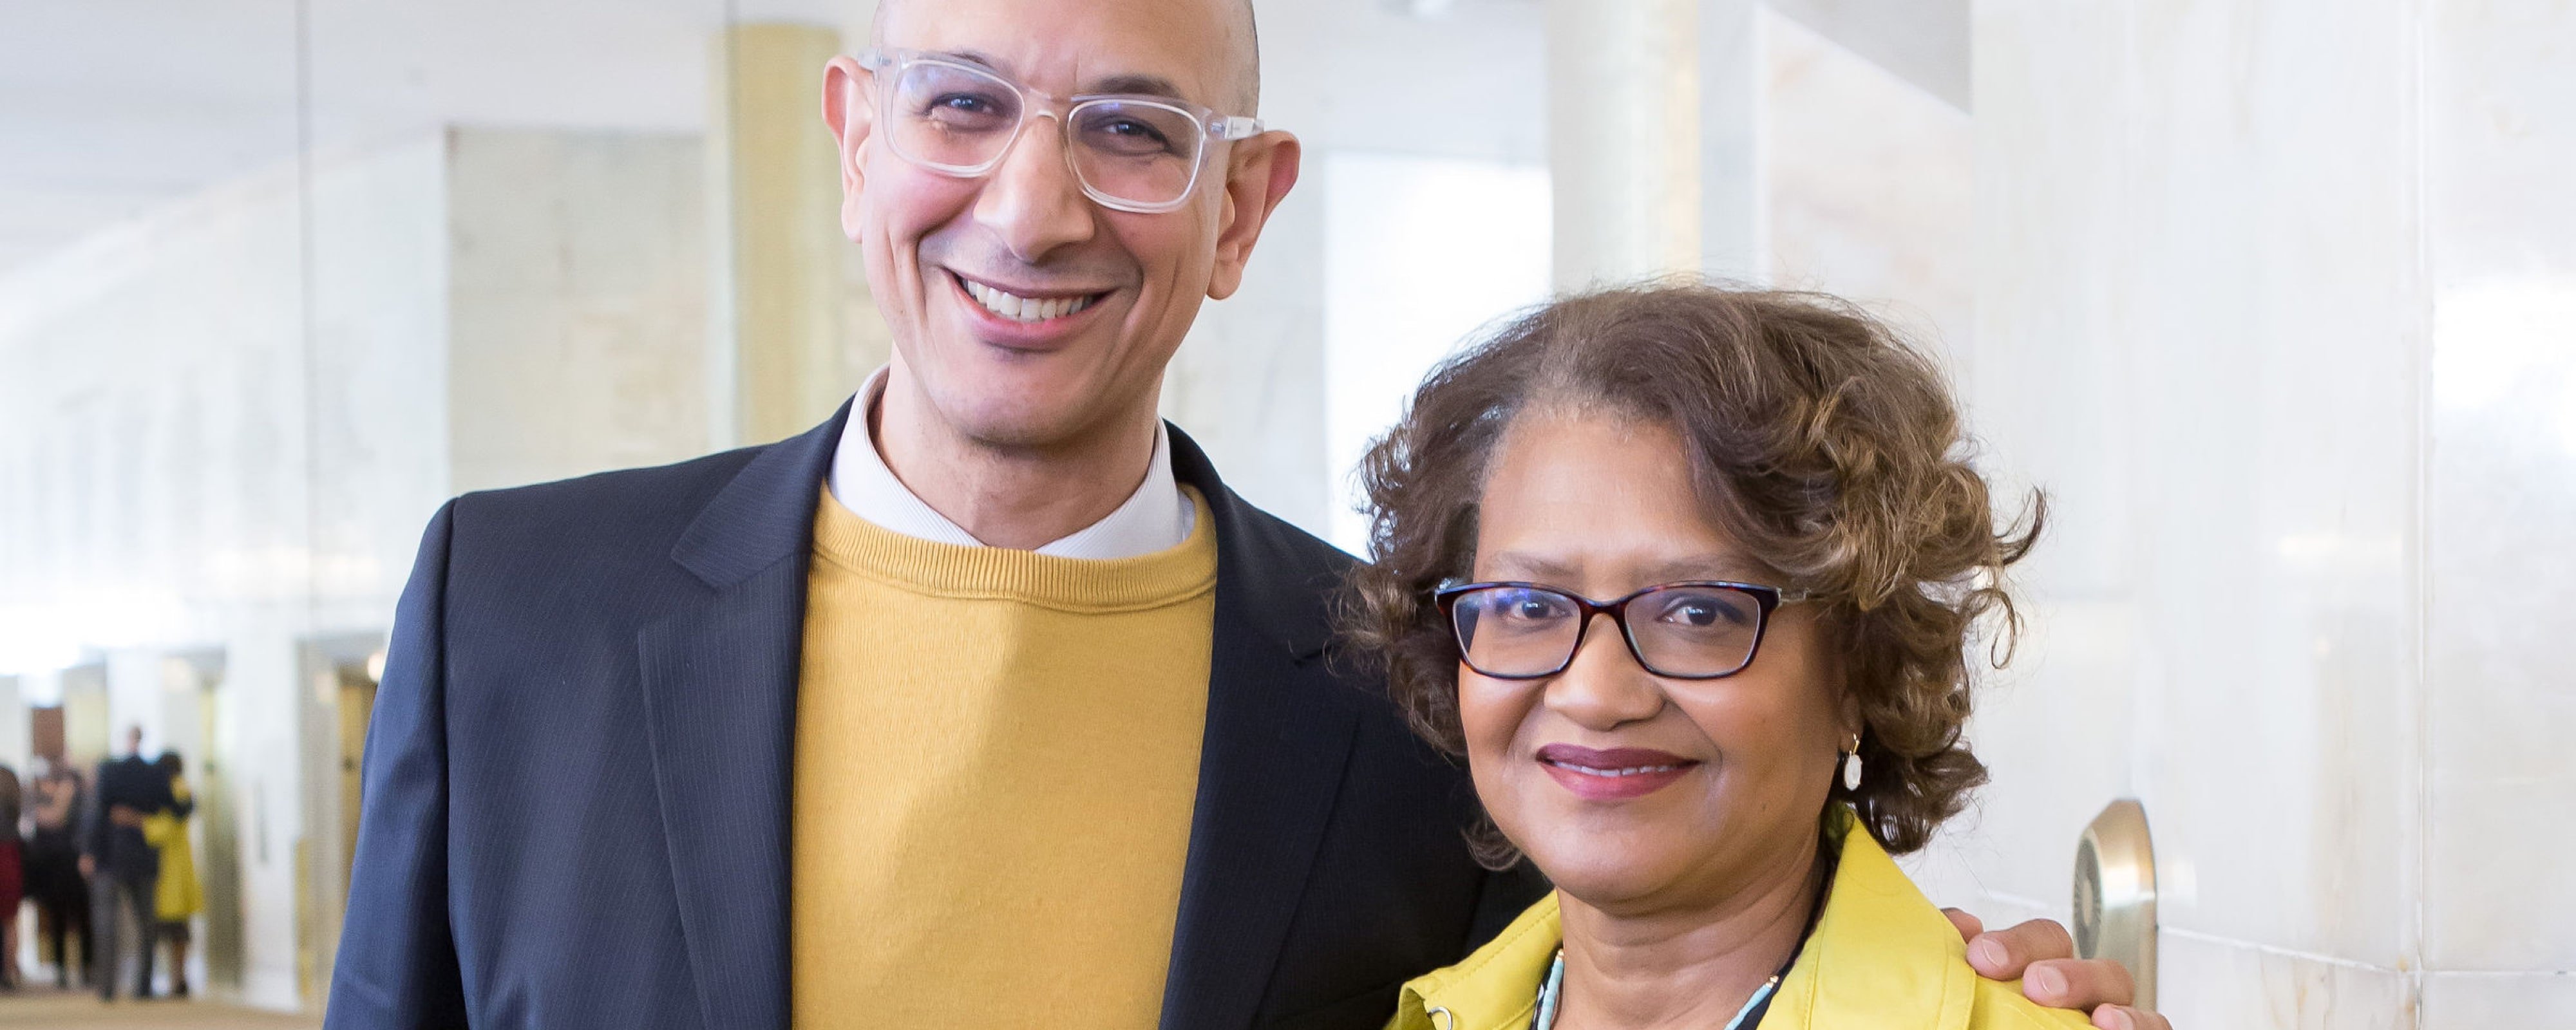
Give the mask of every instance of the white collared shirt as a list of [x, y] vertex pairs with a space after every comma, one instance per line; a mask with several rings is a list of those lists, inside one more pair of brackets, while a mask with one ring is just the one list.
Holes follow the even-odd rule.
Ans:
[[[934, 542], [973, 547], [988, 546], [923, 501], [895, 476], [874, 445], [869, 416], [884, 391], [888, 369], [881, 367], [859, 388], [828, 474], [827, 485], [832, 497], [858, 517], [885, 529]], [[1035, 554], [1096, 560], [1135, 557], [1165, 550], [1187, 541], [1196, 520], [1196, 506], [1179, 488], [1171, 467], [1168, 429], [1158, 421], [1154, 449], [1144, 481], [1122, 505], [1092, 525], [1037, 548]]]

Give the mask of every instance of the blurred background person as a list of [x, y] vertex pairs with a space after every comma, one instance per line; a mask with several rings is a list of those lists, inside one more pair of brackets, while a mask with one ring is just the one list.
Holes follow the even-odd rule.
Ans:
[[20, 778], [7, 765], [0, 765], [0, 990], [15, 990], [19, 977], [16, 925], [25, 886], [25, 875], [21, 825], [23, 795]]
[[[33, 780], [26, 868], [27, 889], [38, 910], [39, 926], [47, 947], [40, 955], [51, 955], [57, 987], [65, 989], [88, 982], [90, 940], [88, 891], [79, 866], [80, 850], [74, 839], [75, 817], [82, 810], [85, 788], [79, 772], [67, 765], [52, 765]], [[81, 967], [76, 981], [74, 965]]]
[[187, 975], [192, 918], [205, 907], [189, 835], [189, 818], [195, 810], [192, 791], [184, 777], [184, 761], [176, 751], [164, 751], [153, 765], [167, 777], [173, 806], [145, 817], [143, 828], [146, 837], [156, 850], [159, 864], [154, 903], [157, 932], [146, 937], [147, 951], [155, 940], [169, 944], [171, 996], [185, 998], [192, 994]]
[[169, 777], [140, 754], [144, 730], [139, 726], [128, 728], [125, 757], [102, 761], [98, 771], [96, 797], [88, 814], [81, 869], [92, 882], [95, 956], [98, 966], [97, 983], [102, 1000], [115, 1000], [122, 923], [130, 914], [138, 945], [135, 997], [139, 1000], [153, 997], [153, 933], [156, 923], [158, 852], [144, 836], [145, 818], [173, 807]]

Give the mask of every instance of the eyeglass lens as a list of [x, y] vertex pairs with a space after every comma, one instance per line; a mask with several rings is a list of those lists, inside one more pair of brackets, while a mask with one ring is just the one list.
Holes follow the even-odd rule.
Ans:
[[[1092, 191], [1121, 201], [1150, 206], [1175, 203], [1190, 191], [1206, 130], [1189, 112], [1149, 101], [1098, 99], [1077, 104], [1063, 119], [1068, 152], [1076, 176]], [[906, 159], [952, 172], [980, 171], [999, 158], [1010, 144], [1026, 114], [1019, 89], [1000, 77], [959, 66], [936, 62], [912, 62], [899, 69], [890, 99], [890, 138], [898, 153]]]
[[[1750, 661], [1764, 617], [1759, 600], [1752, 593], [1723, 587], [1673, 586], [1648, 591], [1626, 602], [1625, 617], [1632, 653], [1646, 670], [1663, 676], [1695, 678], [1719, 676], [1738, 671]], [[1458, 595], [1452, 607], [1453, 626], [1467, 664], [1482, 674], [1500, 677], [1545, 676], [1562, 670], [1574, 655], [1585, 621], [1580, 605], [1568, 594], [1540, 588], [1497, 586]]]

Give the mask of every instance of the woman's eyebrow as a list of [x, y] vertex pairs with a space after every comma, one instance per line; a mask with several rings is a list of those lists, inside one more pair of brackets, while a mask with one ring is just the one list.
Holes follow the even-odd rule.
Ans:
[[1717, 580], [1743, 582], [1761, 582], [1768, 574], [1756, 564], [1736, 555], [1712, 554], [1668, 561], [1649, 568], [1647, 578], [1660, 582], [1674, 582], [1700, 580]]
[[1570, 575], [1573, 567], [1550, 559], [1520, 552], [1501, 551], [1490, 554], [1490, 565], [1498, 574], [1513, 578], [1539, 580]]

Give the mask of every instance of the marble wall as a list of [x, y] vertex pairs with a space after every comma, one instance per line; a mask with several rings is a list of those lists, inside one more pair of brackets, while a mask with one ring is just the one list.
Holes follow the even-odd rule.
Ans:
[[[1304, 147], [1301, 179], [1267, 224], [1237, 296], [1205, 304], [1165, 378], [1162, 412], [1207, 449], [1230, 486], [1256, 504], [1319, 536], [1330, 536], [1342, 512], [1349, 469], [1334, 450], [1329, 396], [1362, 373], [1332, 367], [1325, 340], [1333, 299], [1326, 256], [1334, 222], [1330, 176], [1337, 154], [1477, 165], [1472, 175], [1525, 173], [1546, 163], [1544, 53], [1539, 5], [1484, 3], [1462, 5], [1438, 18], [1416, 18], [1378, 0], [1256, 0], [1263, 50], [1261, 117], [1271, 126], [1295, 133]], [[1380, 284], [1388, 291], [1435, 288], [1437, 274]], [[1545, 211], [1513, 212], [1510, 224], [1545, 223]]]
[[2429, 410], [2419, 490], [2423, 521], [2424, 715], [2423, 1026], [2444, 1029], [2507, 1025], [2576, 1025], [2576, 884], [2565, 875], [2563, 857], [2576, 838], [2565, 817], [2576, 776], [2564, 744], [2576, 721], [2576, 671], [2565, 655], [2576, 635], [2576, 391], [2576, 169], [2576, 8], [2543, 0], [2433, 3], [2421, 22], [2423, 285], [2430, 300]]
[[2053, 532], [2021, 577], [2035, 603], [2021, 658], [1987, 696], [1974, 736], [1996, 775], [1982, 807], [1923, 867], [1950, 899], [1993, 914], [2063, 913], [2074, 835], [2109, 797], [2142, 798], [2157, 837], [2163, 933], [2162, 1005], [2178, 1025], [2388, 1027], [2562, 1024], [2576, 1018], [2576, 897], [2552, 871], [2570, 768], [2557, 750], [2576, 688], [2550, 643], [2568, 634], [2576, 452], [2566, 428], [2576, 364], [2571, 206], [2555, 186], [2573, 162], [2576, 11], [2550, 3], [2342, 2], [2068, 4], [1991, 0], [1975, 7], [1977, 340], [1967, 390], [1997, 478], [2050, 493]]
[[[335, 745], [335, 698], [308, 690], [316, 642], [382, 641], [426, 519], [452, 493], [690, 457], [705, 451], [703, 198], [694, 136], [454, 128], [359, 151], [330, 151], [191, 199], [0, 278], [0, 508], [0, 666], [59, 684], [53, 669], [100, 658], [101, 741], [140, 725], [148, 751], [170, 746], [224, 765], [240, 827], [244, 1000], [291, 1009], [308, 997], [316, 947], [297, 936], [303, 919], [337, 912], [327, 878], [298, 880], [298, 849], [331, 860], [337, 797], [336, 756], [313, 761], [315, 741]], [[215, 681], [216, 718], [206, 719], [197, 678], [174, 688], [172, 655], [195, 658]]]

